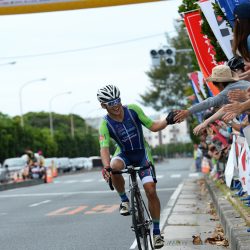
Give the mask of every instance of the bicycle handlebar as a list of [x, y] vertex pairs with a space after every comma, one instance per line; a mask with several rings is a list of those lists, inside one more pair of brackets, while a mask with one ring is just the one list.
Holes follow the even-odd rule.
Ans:
[[[151, 167], [151, 165], [140, 167], [135, 167], [131, 165], [132, 166], [128, 166], [126, 169], [120, 170], [115, 170], [109, 169], [109, 173], [110, 172], [113, 174], [122, 174], [126, 173], [129, 174], [132, 172], [130, 171], [135, 171], [137, 172], [141, 170], [145, 170]], [[114, 190], [114, 188], [112, 184], [112, 180], [110, 176], [109, 181], [109, 186], [112, 191]]]

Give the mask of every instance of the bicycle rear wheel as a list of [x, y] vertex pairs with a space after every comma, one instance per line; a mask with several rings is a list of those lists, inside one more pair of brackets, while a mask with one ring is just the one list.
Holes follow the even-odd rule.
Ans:
[[138, 187], [131, 190], [131, 202], [132, 222], [133, 226], [132, 226], [134, 230], [137, 242], [138, 248], [140, 250], [146, 250], [150, 249], [148, 239], [150, 240], [150, 245], [152, 244], [151, 243], [149, 223], [150, 222], [145, 220], [144, 210], [144, 206], [142, 198], [139, 190]]

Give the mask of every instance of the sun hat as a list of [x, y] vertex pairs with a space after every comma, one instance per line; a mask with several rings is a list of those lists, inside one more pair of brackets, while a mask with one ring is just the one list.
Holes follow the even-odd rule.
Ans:
[[230, 69], [230, 67], [226, 65], [217, 65], [212, 69], [212, 73], [207, 79], [206, 77], [206, 81], [211, 82], [235, 82], [240, 80], [238, 74]]
[[237, 5], [234, 10], [234, 14], [237, 18], [242, 19], [250, 19], [250, 3], [244, 3]]

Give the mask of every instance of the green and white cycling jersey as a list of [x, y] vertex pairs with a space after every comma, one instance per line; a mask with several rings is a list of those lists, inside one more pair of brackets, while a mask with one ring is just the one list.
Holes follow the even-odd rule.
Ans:
[[103, 119], [100, 126], [99, 131], [99, 137], [100, 147], [109, 147], [110, 139], [111, 137], [115, 140], [119, 147], [121, 152], [136, 150], [140, 149], [144, 149], [148, 146], [143, 136], [142, 125], [149, 129], [152, 126], [153, 122], [150, 118], [145, 115], [143, 111], [138, 105], [134, 104], [130, 104], [126, 106], [123, 106], [124, 112], [124, 117], [122, 122], [115, 121], [107, 115]]

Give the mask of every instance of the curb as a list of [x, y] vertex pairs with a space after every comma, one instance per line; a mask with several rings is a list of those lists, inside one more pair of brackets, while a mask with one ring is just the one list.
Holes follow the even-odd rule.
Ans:
[[39, 179], [35, 179], [33, 180], [29, 180], [21, 182], [14, 183], [2, 184], [0, 186], [0, 191], [4, 191], [6, 190], [18, 188], [32, 186], [42, 184], [44, 184], [44, 180]]
[[248, 228], [244, 219], [242, 219], [240, 213], [236, 211], [229, 201], [225, 197], [212, 181], [205, 177], [206, 184], [216, 209], [226, 236], [227, 236], [229, 241], [231, 250], [249, 250], [250, 240], [250, 233], [246, 232]]

